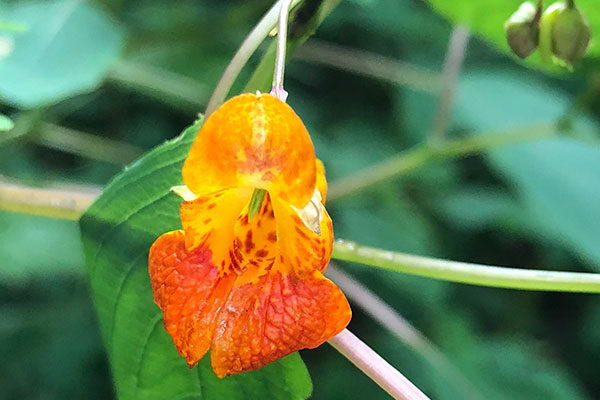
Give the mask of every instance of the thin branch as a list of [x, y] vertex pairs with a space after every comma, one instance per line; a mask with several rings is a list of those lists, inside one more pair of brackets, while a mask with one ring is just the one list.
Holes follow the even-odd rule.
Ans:
[[424, 394], [413, 384], [391, 365], [352, 333], [345, 329], [327, 342], [332, 346], [383, 389], [395, 399], [408, 400], [426, 400], [430, 399]]
[[77, 220], [100, 193], [99, 189], [93, 188], [47, 189], [28, 187], [4, 182], [0, 180], [0, 209], [9, 211], [69, 220]]
[[159, 67], [128, 61], [120, 61], [113, 67], [108, 76], [109, 80], [116, 83], [136, 90], [168, 104], [175, 105], [184, 110], [196, 110], [205, 106], [209, 95], [207, 87], [193, 79]]
[[441, 87], [441, 81], [440, 74], [433, 72], [374, 53], [340, 46], [334, 44], [312, 39], [296, 51], [294, 58], [301, 61], [324, 65], [354, 73], [360, 75], [377, 79], [423, 91], [437, 93]]
[[[399, 272], [450, 281], [476, 285], [516, 289], [573, 292], [600, 293], [600, 274], [547, 271], [489, 266], [430, 258], [360, 246], [353, 242], [337, 240], [334, 244], [333, 258], [341, 260], [354, 262]], [[17, 212], [66, 219], [77, 220], [100, 193], [100, 189], [93, 188], [51, 189], [40, 189], [7, 183], [0, 181], [0, 209]]]
[[358, 245], [353, 242], [337, 240], [334, 244], [333, 258], [341, 260], [359, 263], [393, 271], [436, 279], [482, 286], [515, 289], [542, 291], [577, 292], [586, 293], [600, 293], [600, 274], [590, 273], [563, 272], [542, 270], [513, 268], [490, 266], [424, 257], [363, 246]]
[[125, 165], [135, 160], [143, 154], [142, 149], [128, 143], [107, 138], [49, 123], [41, 123], [39, 127], [40, 128], [38, 133], [28, 136], [27, 139], [44, 146], [69, 153], [88, 158], [120, 165]]
[[463, 393], [463, 398], [482, 399], [482, 395], [476, 389], [433, 344], [405, 319], [400, 315], [388, 304], [350, 275], [330, 263], [325, 274], [334, 281], [354, 304], [361, 308], [382, 326], [387, 329], [398, 339], [419, 354], [435, 369], [442, 375], [446, 377], [448, 384], [454, 386]]
[[[281, 8], [282, 3], [288, 0], [281, 0], [275, 3], [248, 35], [228, 65], [216, 87], [208, 103], [205, 115], [207, 117], [221, 104], [222, 104], [235, 80], [244, 66], [263, 40], [267, 37], [269, 33], [276, 26]], [[292, 7], [299, 3], [303, 0], [292, 0]]]
[[443, 69], [442, 78], [442, 89], [432, 129], [430, 135], [430, 140], [435, 143], [441, 141], [450, 123], [451, 119], [452, 109], [456, 86], [464, 59], [469, 40], [469, 32], [467, 28], [462, 26], [456, 26], [451, 33]]
[[339, 199], [365, 190], [375, 185], [422, 167], [429, 162], [464, 156], [507, 145], [555, 136], [556, 129], [554, 123], [546, 123], [518, 129], [510, 132], [488, 133], [473, 134], [467, 137], [445, 141], [439, 145], [434, 146], [427, 144], [420, 145], [399, 154], [347, 177], [333, 182], [328, 191], [328, 201], [335, 201]]

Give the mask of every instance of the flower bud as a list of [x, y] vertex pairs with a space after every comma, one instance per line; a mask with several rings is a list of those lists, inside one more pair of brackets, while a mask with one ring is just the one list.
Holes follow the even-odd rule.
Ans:
[[538, 44], [538, 39], [539, 31], [537, 22], [540, 15], [536, 15], [537, 11], [536, 7], [530, 2], [524, 2], [518, 9], [504, 24], [507, 41], [513, 52], [521, 58], [525, 58], [534, 51]]
[[567, 3], [560, 1], [549, 6], [546, 10], [541, 18], [540, 25], [540, 52], [544, 60], [548, 62], [553, 62], [571, 68], [573, 63], [584, 55], [589, 45], [591, 37], [591, 32], [587, 21], [580, 11], [571, 2]]
[[553, 52], [555, 56], [571, 65], [585, 54], [590, 42], [591, 36], [590, 28], [588, 22], [576, 6], [571, 7], [567, 6], [560, 10], [554, 21], [552, 29], [553, 48]]

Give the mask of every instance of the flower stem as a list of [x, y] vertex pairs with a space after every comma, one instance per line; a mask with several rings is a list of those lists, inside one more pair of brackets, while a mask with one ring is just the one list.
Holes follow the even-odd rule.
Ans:
[[512, 268], [482, 265], [431, 258], [390, 251], [358, 245], [354, 242], [337, 240], [334, 244], [333, 258], [341, 260], [359, 263], [393, 271], [436, 279], [482, 286], [527, 290], [592, 293], [600, 293], [600, 274], [588, 273], [564, 272], [541, 270]]
[[408, 400], [426, 400], [430, 399], [424, 394], [404, 376], [368, 346], [352, 333], [345, 329], [328, 342], [339, 352], [395, 399]]
[[[278, 15], [282, 4], [290, 2], [290, 0], [281, 0], [273, 5], [254, 28], [248, 35], [226, 68], [211, 97], [208, 103], [205, 115], [206, 118], [224, 101], [235, 80], [244, 66], [263, 40], [267, 37], [269, 33], [275, 26], [278, 20]], [[291, 0], [291, 7], [294, 6], [303, 0]]]
[[287, 93], [283, 87], [284, 76], [286, 56], [287, 36], [287, 29], [289, 12], [291, 4], [291, 0], [282, 0], [279, 17], [277, 46], [276, 51], [276, 57], [271, 94], [281, 100], [285, 102], [287, 98]]
[[483, 397], [473, 385], [426, 337], [383, 300], [353, 277], [330, 262], [325, 274], [336, 283], [353, 304], [361, 308], [376, 321], [399, 340], [417, 353], [445, 378], [447, 384], [455, 387], [461, 394], [461, 399], [483, 399]]

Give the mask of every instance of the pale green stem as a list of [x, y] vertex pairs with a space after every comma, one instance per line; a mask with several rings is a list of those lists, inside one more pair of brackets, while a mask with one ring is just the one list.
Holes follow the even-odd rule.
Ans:
[[100, 189], [92, 188], [85, 190], [81, 188], [75, 189], [47, 189], [28, 187], [23, 186], [0, 181], [0, 209], [8, 211], [68, 220], [78, 220], [83, 213], [93, 202], [100, 193]]
[[351, 302], [362, 309], [382, 326], [403, 343], [415, 351], [445, 378], [448, 385], [454, 386], [462, 395], [461, 399], [484, 399], [478, 391], [444, 355], [420, 332], [383, 300], [347, 273], [330, 263], [326, 271], [326, 275], [339, 286]]
[[466, 52], [470, 36], [469, 31], [466, 27], [460, 26], [456, 26], [451, 33], [443, 69], [442, 78], [442, 90], [440, 94], [436, 113], [430, 135], [430, 140], [434, 143], [440, 143], [450, 124], [455, 91], [459, 76]]
[[[261, 43], [275, 27], [279, 17], [279, 13], [282, 3], [288, 0], [281, 0], [274, 4], [271, 8], [263, 17], [246, 38], [228, 65], [216, 87], [208, 103], [205, 115], [207, 117], [223, 103], [233, 84], [244, 66]], [[300, 3], [303, 0], [292, 0], [292, 7]]]
[[[323, 0], [315, 14], [309, 20], [304, 22], [301, 27], [297, 27], [293, 37], [287, 43], [287, 49], [288, 53], [296, 51], [315, 31], [322, 22], [339, 3], [342, 0]], [[253, 73], [244, 89], [245, 93], [257, 90], [267, 91], [272, 82], [272, 69], [275, 62], [277, 43], [272, 43], [264, 54], [260, 62]]]
[[278, 30], [278, 34], [275, 64], [271, 94], [276, 97], [285, 102], [287, 98], [287, 93], [283, 87], [286, 56], [288, 20], [289, 12], [291, 5], [291, 0], [282, 0], [279, 17]]
[[[344, 241], [335, 241], [333, 258], [359, 263], [399, 272], [423, 276], [432, 278], [477, 285], [529, 290], [600, 293], [600, 274], [561, 272], [495, 267], [423, 257], [360, 246], [352, 242]], [[25, 187], [0, 181], [0, 209], [17, 212], [66, 219], [77, 220], [100, 193], [100, 189], [90, 188], [86, 190], [72, 188], [68, 189], [44, 189]]]
[[436, 279], [482, 286], [527, 290], [593, 293], [600, 293], [600, 274], [588, 273], [562, 272], [489, 266], [418, 256], [357, 245], [356, 243], [347, 241], [336, 241], [334, 245], [333, 258], [372, 266], [397, 272], [421, 276]]
[[468, 155], [506, 145], [550, 137], [555, 134], [555, 124], [547, 123], [518, 129], [510, 132], [475, 134], [464, 138], [448, 140], [438, 145], [423, 144], [401, 153], [352, 175], [332, 183], [328, 191], [328, 201], [335, 201], [343, 197], [360, 192], [387, 180], [420, 168], [430, 162]]
[[328, 66], [360, 75], [389, 82], [398, 85], [406, 86], [412, 89], [435, 93], [441, 89], [441, 75], [400, 61], [367, 51], [352, 48], [348, 48], [316, 39], [312, 39], [296, 51], [294, 58], [301, 61]]
[[107, 79], [124, 86], [129, 87], [161, 101], [185, 110], [196, 110], [201, 107], [205, 106], [208, 98], [208, 91], [207, 87], [191, 78], [173, 72], [162, 68], [128, 61], [119, 61], [111, 70]]
[[102, 137], [88, 133], [64, 127], [49, 123], [40, 123], [38, 132], [26, 138], [43, 146], [92, 159], [107, 162], [119, 165], [125, 165], [133, 161], [142, 155], [143, 151], [142, 149], [128, 143]]
[[428, 400], [429, 398], [423, 393], [403, 375], [351, 332], [345, 329], [327, 342], [333, 347], [384, 390], [395, 399], [400, 400]]

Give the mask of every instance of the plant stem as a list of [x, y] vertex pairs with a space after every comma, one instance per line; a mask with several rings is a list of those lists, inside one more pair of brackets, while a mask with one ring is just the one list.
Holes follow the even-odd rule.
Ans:
[[330, 263], [325, 274], [336, 283], [352, 303], [363, 309], [369, 315], [398, 339], [416, 352], [444, 377], [449, 385], [455, 386], [462, 394], [462, 399], [483, 399], [483, 397], [477, 390], [433, 344], [405, 319], [379, 297], [347, 273]]
[[[235, 80], [244, 66], [263, 40], [266, 38], [269, 33], [275, 26], [278, 20], [278, 15], [282, 4], [289, 0], [281, 0], [275, 3], [248, 35], [228, 65], [216, 87], [208, 103], [205, 115], [206, 118], [224, 101]], [[303, 0], [292, 0], [292, 7], [299, 3]]]
[[[333, 258], [377, 267], [393, 271], [450, 281], [485, 286], [516, 289], [595, 293], [600, 293], [600, 274], [546, 271], [488, 266], [423, 257], [362, 246], [352, 242], [339, 240], [334, 243]], [[94, 188], [46, 189], [27, 187], [0, 181], [0, 209], [17, 212], [71, 220], [77, 220], [100, 193], [100, 189]]]
[[413, 89], [437, 94], [441, 86], [441, 75], [403, 62], [374, 53], [358, 49], [348, 48], [316, 39], [312, 40], [297, 50], [294, 58], [301, 61], [328, 66], [360, 75], [389, 82], [398, 85], [404, 85]]
[[[315, 32], [317, 28], [322, 22], [339, 3], [342, 0], [322, 0], [317, 10], [313, 13], [311, 17], [299, 24], [295, 25], [295, 30], [290, 30], [289, 34], [290, 38], [287, 42], [287, 54], [292, 53], [303, 44]], [[271, 43], [249, 80], [247, 84], [244, 88], [245, 93], [259, 90], [266, 92], [272, 84], [272, 70], [275, 63], [277, 43]], [[310, 7], [309, 3], [304, 3], [298, 10], [298, 15], [303, 12], [304, 7]], [[294, 25], [289, 28], [292, 29]]]
[[100, 193], [100, 189], [90, 188], [84, 191], [81, 187], [75, 190], [71, 189], [50, 189], [32, 188], [0, 181], [0, 209], [9, 211], [69, 220], [77, 220]]
[[289, 12], [291, 4], [291, 0], [282, 0], [279, 17], [277, 46], [276, 51], [276, 57], [271, 94], [284, 102], [286, 101], [287, 93], [283, 87], [284, 75], [286, 58], [287, 36], [287, 29]]
[[128, 143], [110, 139], [49, 123], [40, 123], [38, 132], [26, 138], [38, 144], [57, 150], [100, 161], [108, 162], [118, 165], [125, 165], [133, 161], [142, 155], [143, 151], [142, 149]]
[[112, 69], [109, 73], [108, 79], [116, 83], [136, 90], [168, 104], [176, 106], [183, 110], [196, 110], [205, 105], [208, 97], [208, 91], [207, 87], [191, 78], [173, 72], [162, 68], [128, 61], [119, 61]]
[[425, 400], [429, 398], [424, 394], [404, 376], [386, 361], [351, 332], [345, 329], [327, 342], [332, 346], [383, 389], [391, 396], [395, 399], [408, 400]]
[[397, 272], [406, 273], [436, 279], [482, 286], [528, 290], [592, 293], [600, 293], [600, 274], [590, 273], [581, 273], [512, 268], [489, 266], [424, 257], [357, 245], [353, 242], [339, 240], [334, 243], [333, 258], [372, 266]]
[[432, 161], [437, 161], [464, 156], [506, 145], [550, 137], [555, 134], [555, 123], [546, 123], [519, 129], [509, 132], [474, 134], [467, 137], [445, 141], [438, 145], [422, 144], [349, 176], [332, 183], [328, 191], [328, 201], [336, 201], [343, 197], [360, 192], [387, 180], [417, 169]]
[[451, 33], [443, 69], [442, 78], [442, 90], [440, 94], [438, 105], [432, 129], [430, 135], [430, 140], [434, 143], [439, 143], [442, 139], [450, 123], [453, 103], [456, 86], [464, 59], [469, 41], [469, 32], [467, 28], [462, 26], [456, 26]]

